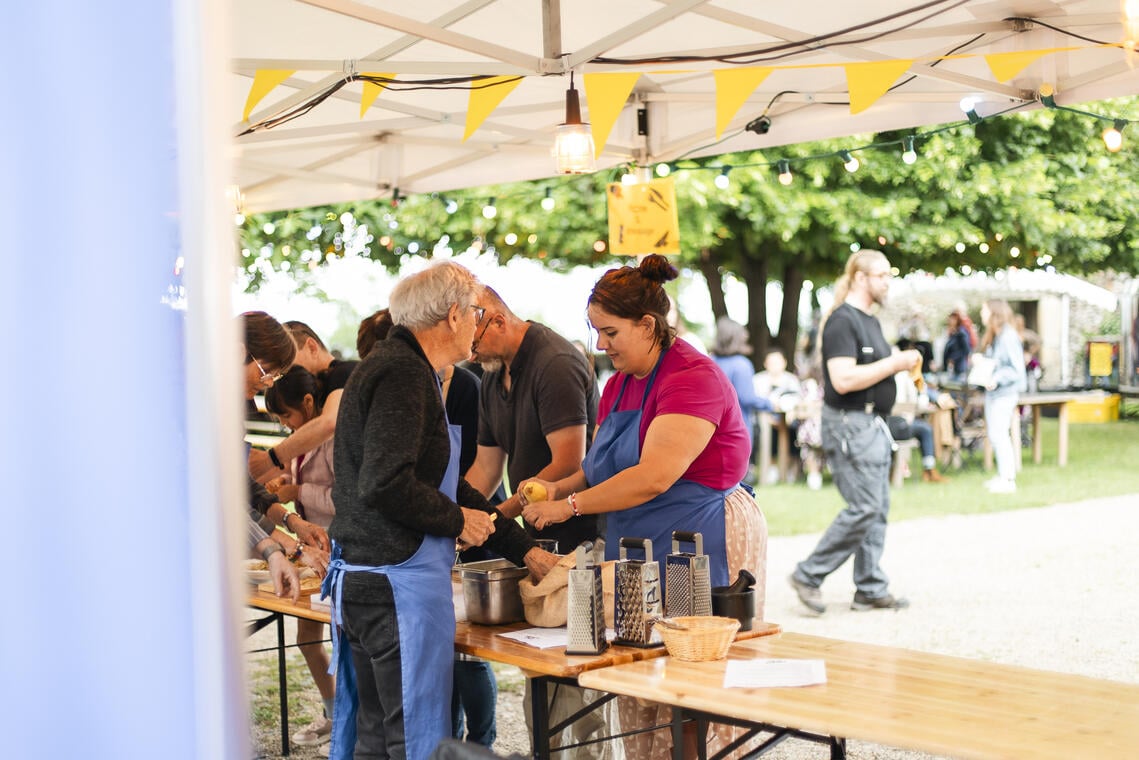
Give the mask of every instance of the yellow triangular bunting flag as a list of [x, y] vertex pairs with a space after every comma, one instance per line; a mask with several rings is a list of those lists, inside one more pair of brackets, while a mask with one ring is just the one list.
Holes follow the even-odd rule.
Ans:
[[762, 67], [746, 67], [713, 71], [716, 90], [716, 139], [719, 140], [724, 130], [744, 103], [771, 72], [772, 68]]
[[242, 120], [247, 121], [251, 113], [258, 103], [272, 90], [291, 76], [296, 70], [257, 70], [245, 105]]
[[864, 111], [885, 94], [894, 83], [913, 64], [912, 60], [900, 59], [844, 65], [850, 98], [850, 113], [854, 115]]
[[584, 75], [584, 83], [588, 108], [588, 114], [595, 146], [595, 158], [599, 158], [603, 151], [609, 135], [641, 73], [595, 73]]
[[465, 132], [463, 137], [463, 141], [467, 140], [481, 125], [500, 103], [522, 81], [522, 77], [512, 76], [497, 76], [473, 82], [470, 90]]
[[[368, 109], [369, 109], [385, 87], [386, 86], [367, 81], [363, 81], [363, 92], [361, 100], [360, 117], [362, 119]], [[364, 75], [389, 79], [395, 77], [395, 73], [365, 72]]]
[[1053, 48], [1039, 50], [1021, 51], [1006, 53], [988, 54], [984, 56], [996, 80], [1002, 83], [1010, 81], [1039, 58], [1045, 55], [1070, 48]]

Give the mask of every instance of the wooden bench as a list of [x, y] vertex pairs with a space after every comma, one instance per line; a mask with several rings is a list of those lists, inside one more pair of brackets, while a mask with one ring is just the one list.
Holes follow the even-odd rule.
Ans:
[[904, 482], [906, 471], [906, 466], [912, 457], [912, 453], [915, 448], [919, 448], [920, 444], [918, 440], [912, 438], [894, 442], [897, 447], [893, 453], [891, 467], [890, 481], [892, 487], [901, 487]]

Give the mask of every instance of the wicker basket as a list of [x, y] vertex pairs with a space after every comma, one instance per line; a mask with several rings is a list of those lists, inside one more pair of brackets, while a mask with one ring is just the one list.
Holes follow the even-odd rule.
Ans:
[[741, 622], [732, 618], [709, 616], [683, 616], [667, 619], [677, 625], [684, 626], [684, 630], [675, 629], [663, 624], [657, 624], [654, 629], [659, 632], [670, 655], [680, 660], [689, 661], [707, 661], [723, 659], [732, 643]]

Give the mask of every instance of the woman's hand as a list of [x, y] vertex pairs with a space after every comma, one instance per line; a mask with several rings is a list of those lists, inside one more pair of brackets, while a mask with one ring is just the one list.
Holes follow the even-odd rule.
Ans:
[[528, 496], [537, 486], [545, 490], [545, 495], [544, 499], [537, 499], [533, 501], [554, 500], [562, 497], [558, 492], [558, 488], [556, 483], [536, 478], [530, 478], [522, 482], [517, 490], [521, 504], [524, 508], [531, 500]]
[[270, 491], [277, 496], [279, 503], [296, 502], [299, 495], [299, 485], [282, 482], [278, 484], [276, 491]]
[[463, 529], [458, 538], [459, 543], [466, 546], [478, 546], [483, 544], [495, 530], [494, 523], [497, 513], [490, 513], [479, 510], [462, 507], [461, 509], [464, 519]]
[[323, 578], [326, 574], [329, 561], [329, 554], [314, 546], [302, 544], [302, 551], [298, 560], [299, 563], [312, 569], [319, 576]]
[[321, 550], [327, 554], [331, 551], [330, 541], [326, 532], [324, 529], [298, 516], [290, 524], [297, 538], [303, 543]]
[[524, 557], [524, 563], [529, 570], [532, 578], [536, 584], [540, 582], [545, 576], [557, 563], [561, 558], [557, 555], [551, 553], [536, 546], [529, 550]]
[[277, 597], [287, 596], [295, 603], [299, 599], [300, 584], [297, 570], [281, 551], [274, 551], [267, 559], [268, 567]]
[[543, 530], [550, 525], [563, 522], [573, 516], [573, 510], [565, 499], [555, 501], [549, 501], [533, 502], [524, 506], [522, 513], [525, 520], [539, 530]]

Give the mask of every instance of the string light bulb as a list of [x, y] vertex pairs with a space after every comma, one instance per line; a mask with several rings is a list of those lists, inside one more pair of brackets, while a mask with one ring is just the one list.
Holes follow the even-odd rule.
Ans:
[[793, 176], [791, 172], [789, 160], [781, 159], [777, 162], [778, 180], [783, 186], [790, 186], [793, 180]]
[[1120, 151], [1122, 146], [1122, 131], [1128, 122], [1121, 119], [1116, 119], [1113, 124], [1102, 132], [1102, 138], [1108, 151], [1114, 153]]
[[655, 168], [655, 172], [657, 176], [663, 178], [668, 176], [671, 172], [671, 165], [667, 163], [658, 163]]
[[545, 194], [540, 204], [543, 209], [548, 212], [553, 210], [556, 204], [555, 200], [552, 196], [552, 189], [548, 187], [545, 190]]
[[595, 166], [595, 148], [590, 125], [581, 121], [579, 94], [574, 85], [574, 74], [571, 69], [570, 87], [566, 93], [565, 121], [556, 128], [554, 144], [552, 153], [555, 159], [556, 171], [560, 174], [581, 174], [594, 172]]
[[456, 213], [459, 207], [458, 203], [453, 199], [443, 199], [445, 212], [449, 215]]
[[906, 136], [903, 140], [903, 148], [902, 159], [905, 164], [910, 165], [914, 164], [918, 158], [914, 146], [914, 136]]
[[1047, 108], [1055, 108], [1056, 106], [1054, 95], [1055, 95], [1055, 88], [1050, 84], [1044, 83], [1040, 85], [1038, 92], [1038, 97], [1043, 106]]
[[495, 198], [492, 196], [482, 210], [482, 216], [487, 219], [494, 219], [497, 215], [497, 209], [495, 203]]
[[976, 112], [977, 99], [972, 96], [966, 96], [959, 101], [959, 106], [966, 115], [970, 123], [975, 125], [981, 123], [982, 117]]
[[852, 155], [851, 151], [845, 150], [839, 151], [839, 156], [843, 163], [845, 170], [850, 173], [856, 172], [860, 167], [860, 163], [858, 159]]
[[725, 190], [730, 186], [730, 181], [729, 174], [731, 170], [731, 166], [725, 166], [714, 180], [714, 184], [718, 189]]

